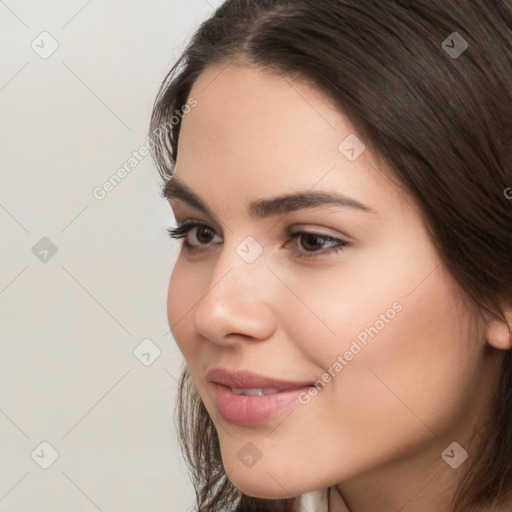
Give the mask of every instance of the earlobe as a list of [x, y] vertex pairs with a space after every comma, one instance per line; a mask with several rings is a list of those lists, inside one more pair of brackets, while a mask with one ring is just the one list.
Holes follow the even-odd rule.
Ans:
[[502, 320], [494, 319], [487, 324], [486, 335], [487, 342], [493, 347], [500, 350], [508, 350], [512, 348], [512, 311], [507, 311], [506, 316], [507, 322]]

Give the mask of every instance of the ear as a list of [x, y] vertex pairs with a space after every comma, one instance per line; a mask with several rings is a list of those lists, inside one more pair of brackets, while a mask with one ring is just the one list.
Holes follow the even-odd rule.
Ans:
[[490, 320], [488, 320], [486, 328], [486, 337], [488, 344], [497, 349], [502, 350], [508, 350], [512, 348], [512, 307], [504, 309], [506, 321], [494, 318]]

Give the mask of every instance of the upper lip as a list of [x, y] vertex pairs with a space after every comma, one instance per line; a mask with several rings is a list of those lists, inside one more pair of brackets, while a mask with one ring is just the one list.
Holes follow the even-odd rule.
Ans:
[[215, 367], [208, 370], [206, 376], [211, 381], [231, 388], [246, 389], [276, 389], [279, 391], [298, 388], [312, 385], [312, 383], [304, 381], [286, 381], [279, 379], [268, 377], [244, 370], [230, 370], [219, 367]]

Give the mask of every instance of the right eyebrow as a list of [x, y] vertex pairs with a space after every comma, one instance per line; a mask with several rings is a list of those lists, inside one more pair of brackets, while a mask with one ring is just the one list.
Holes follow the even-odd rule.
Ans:
[[[366, 212], [374, 212], [372, 209], [349, 197], [335, 192], [319, 192], [307, 191], [284, 195], [268, 199], [260, 199], [253, 202], [249, 205], [249, 212], [251, 216], [256, 217], [263, 218], [275, 215], [282, 214], [303, 209], [329, 205], [334, 206], [339, 206]], [[181, 200], [210, 217], [217, 218], [200, 197], [175, 176], [172, 176], [165, 184], [163, 188], [162, 195], [169, 200], [173, 198]]]

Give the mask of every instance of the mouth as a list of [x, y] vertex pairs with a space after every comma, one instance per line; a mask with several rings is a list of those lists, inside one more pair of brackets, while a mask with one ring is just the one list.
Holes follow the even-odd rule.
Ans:
[[302, 381], [286, 381], [256, 374], [252, 372], [236, 370], [229, 370], [222, 368], [212, 368], [207, 372], [210, 388], [220, 414], [225, 421], [240, 426], [254, 426], [266, 423], [299, 402], [300, 395], [307, 393], [314, 383]]

